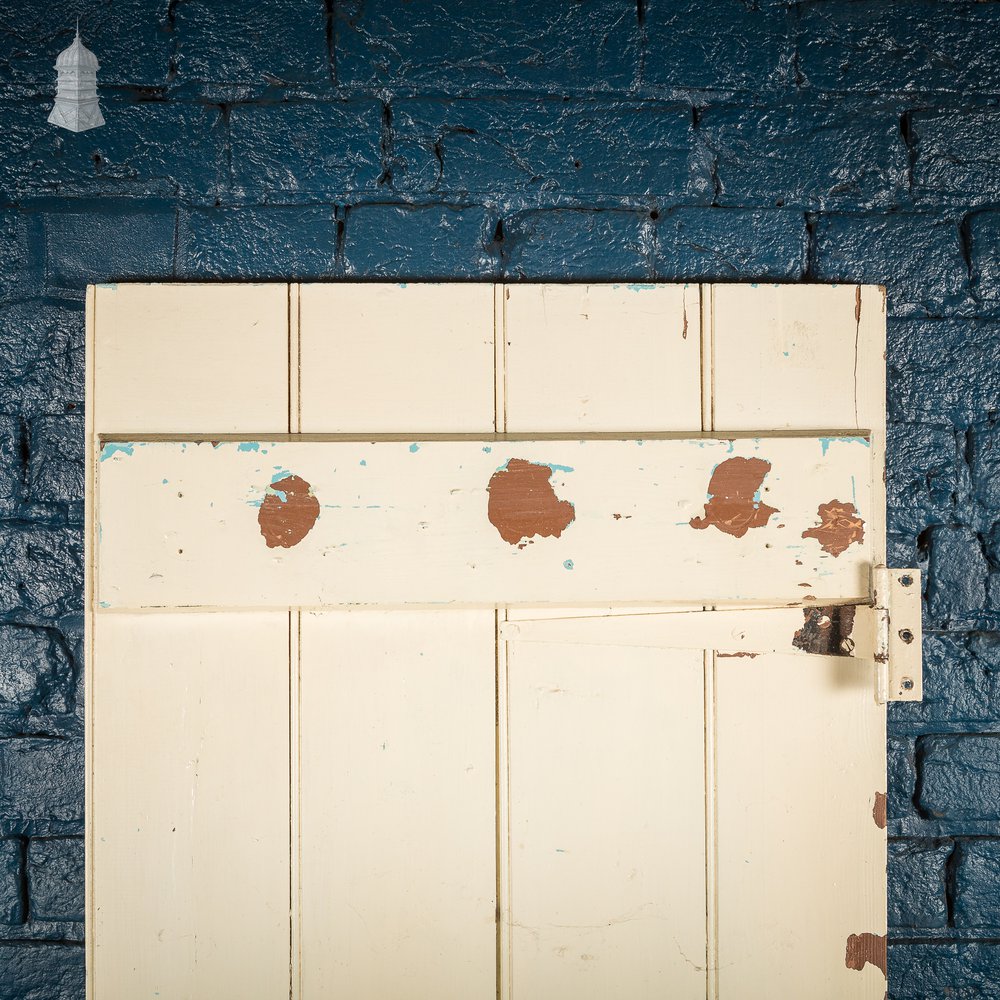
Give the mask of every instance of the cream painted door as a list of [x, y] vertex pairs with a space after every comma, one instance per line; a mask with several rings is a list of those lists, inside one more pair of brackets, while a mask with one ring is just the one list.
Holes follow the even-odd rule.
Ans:
[[224, 997], [377, 1000], [587, 998], [881, 998], [885, 990], [885, 709], [876, 696], [872, 568], [884, 561], [884, 298], [876, 287], [652, 285], [121, 285], [92, 288], [88, 305], [88, 991], [97, 1000]]

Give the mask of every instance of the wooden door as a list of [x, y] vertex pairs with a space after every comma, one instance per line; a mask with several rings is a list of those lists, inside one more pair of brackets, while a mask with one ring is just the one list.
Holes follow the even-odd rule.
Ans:
[[[89, 296], [88, 818], [89, 996], [103, 1000], [138, 997], [449, 998], [881, 998], [885, 989], [885, 716], [870, 650], [811, 643], [872, 611], [874, 566], [884, 562], [884, 299], [879, 288], [848, 286], [338, 284], [334, 285], [99, 285]], [[515, 480], [532, 499], [529, 527], [513, 516], [502, 491]]]

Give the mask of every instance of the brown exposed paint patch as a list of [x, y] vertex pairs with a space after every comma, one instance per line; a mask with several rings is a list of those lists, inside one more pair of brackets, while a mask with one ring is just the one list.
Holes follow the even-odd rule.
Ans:
[[840, 656], [849, 655], [854, 646], [851, 637], [854, 624], [856, 609], [854, 605], [803, 608], [804, 624], [793, 636], [792, 643], [794, 647], [808, 653], [832, 656]]
[[268, 547], [282, 547], [289, 548], [299, 543], [313, 527], [320, 513], [319, 501], [312, 495], [310, 484], [298, 476], [289, 475], [271, 484], [257, 515], [261, 533]]
[[717, 655], [720, 658], [755, 658], [760, 655], [760, 653], [743, 651], [736, 652], [718, 652]]
[[[612, 515], [615, 520], [621, 520], [624, 516], [619, 513], [615, 513]], [[633, 515], [624, 515], [625, 519], [631, 519]]]
[[693, 517], [689, 523], [695, 529], [705, 529], [711, 525], [723, 532], [739, 538], [744, 536], [749, 529], [764, 526], [772, 514], [778, 511], [759, 500], [757, 495], [765, 477], [771, 468], [771, 464], [763, 459], [735, 457], [722, 462], [713, 471], [708, 488], [709, 501], [705, 505], [703, 517]]
[[856, 324], [860, 323], [862, 303], [862, 291], [860, 286], [856, 286], [855, 305], [855, 314]]
[[852, 544], [863, 542], [865, 524], [853, 503], [834, 499], [827, 503], [819, 504], [817, 515], [820, 521], [820, 525], [802, 532], [802, 538], [815, 538], [824, 551], [836, 558]]
[[886, 936], [867, 932], [860, 934], [853, 934], [848, 937], [846, 946], [845, 963], [847, 968], [860, 971], [869, 963], [879, 969], [885, 977], [887, 960]]
[[878, 828], [884, 830], [887, 824], [887, 794], [883, 792], [876, 792], [873, 810], [873, 818]]
[[504, 467], [493, 474], [489, 483], [488, 517], [505, 542], [522, 547], [534, 536], [557, 537], [575, 520], [575, 509], [572, 503], [558, 498], [550, 481], [553, 470], [548, 466], [512, 457]]

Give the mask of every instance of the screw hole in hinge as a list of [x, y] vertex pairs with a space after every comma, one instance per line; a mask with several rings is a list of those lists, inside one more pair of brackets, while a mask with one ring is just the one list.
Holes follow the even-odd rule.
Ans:
[[908, 691], [913, 690], [915, 685], [913, 680], [908, 677], [904, 677], [901, 681], [901, 685], [902, 689]]
[[908, 587], [912, 586], [913, 582], [913, 577], [908, 574], [903, 574], [899, 579], [899, 583], [904, 587]]
[[904, 628], [899, 631], [899, 637], [903, 642], [908, 644], [912, 643], [914, 639], [914, 635], [912, 631]]

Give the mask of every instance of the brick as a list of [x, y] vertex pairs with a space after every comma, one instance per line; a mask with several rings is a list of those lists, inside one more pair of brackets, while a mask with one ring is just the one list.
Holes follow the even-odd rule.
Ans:
[[918, 744], [919, 792], [918, 803], [922, 811], [931, 818], [949, 820], [1000, 820], [1000, 735], [982, 735], [932, 736], [922, 737]]
[[904, 724], [910, 731], [919, 730], [927, 732], [942, 724], [974, 730], [993, 727], [1000, 714], [1000, 635], [985, 632], [970, 634], [943, 634], [925, 633], [923, 641], [923, 701], [898, 703], [891, 706], [891, 724], [898, 731]]
[[913, 800], [916, 784], [916, 746], [914, 740], [890, 735], [887, 742], [887, 815], [890, 820], [897, 820], [916, 816]]
[[609, 0], [575, 4], [519, 4], [516, 9], [494, 4], [450, 5], [446, 10], [433, 0], [347, 0], [336, 5], [335, 44], [338, 83], [356, 86], [388, 86], [440, 91], [447, 94], [522, 89], [547, 92], [629, 90], [638, 82], [640, 30], [634, 6]]
[[890, 321], [888, 327], [888, 402], [890, 418], [897, 421], [920, 421], [935, 423], [946, 420], [962, 426], [984, 418], [988, 413], [1000, 410], [1000, 324], [983, 321]]
[[392, 187], [420, 193], [445, 192], [452, 196], [488, 195], [499, 190], [508, 198], [516, 193], [526, 198], [583, 200], [648, 197], [685, 201], [711, 199], [713, 188], [709, 161], [695, 146], [689, 105], [604, 99], [491, 98], [470, 100], [399, 100], [392, 103]]
[[957, 221], [940, 216], [896, 213], [883, 215], [827, 216], [820, 220], [816, 230], [816, 258], [815, 277], [821, 281], [884, 284], [887, 288], [887, 308], [890, 316], [921, 316], [971, 313], [974, 309], [968, 287], [968, 269], [964, 259]]
[[506, 228], [504, 244], [504, 273], [506, 277], [539, 281], [567, 277], [587, 278], [593, 280], [643, 280], [653, 277], [654, 229], [648, 213], [623, 210], [591, 211], [570, 209], [526, 211], [513, 217]]
[[808, 238], [804, 217], [799, 213], [776, 210], [744, 210], [720, 208], [682, 208], [660, 217], [657, 223], [656, 277], [667, 280], [799, 280], [806, 270]]
[[22, 923], [24, 919], [24, 912], [22, 888], [22, 856], [21, 841], [14, 839], [1, 839], [0, 844], [0, 924], [15, 925]]
[[[22, 213], [13, 209], [0, 210], [0, 298], [9, 299], [32, 292], [28, 272], [30, 258], [25, 221]], [[4, 187], [0, 180], [0, 190]], [[4, 153], [0, 152], [0, 161]]]
[[1000, 509], [1000, 425], [992, 419], [974, 424], [969, 431], [969, 450], [971, 458], [971, 479], [974, 499], [979, 508], [987, 512], [995, 512]]
[[996, 303], [1000, 298], [1000, 212], [984, 211], [973, 214], [968, 222], [970, 259], [971, 263], [971, 287], [974, 295], [981, 301]]
[[717, 203], [724, 205], [796, 207], [815, 210], [836, 208], [871, 209], [893, 206], [907, 193], [908, 154], [899, 131], [899, 115], [884, 111], [798, 102], [787, 104], [746, 107], [709, 107], [702, 116], [698, 130], [712, 154], [718, 179]]
[[176, 210], [168, 203], [124, 204], [118, 201], [77, 202], [60, 211], [47, 211], [43, 218], [47, 283], [50, 288], [81, 290], [88, 284], [139, 278], [168, 278], [172, 276], [176, 218]]
[[926, 606], [928, 622], [932, 627], [956, 627], [964, 624], [974, 626], [987, 610], [987, 579], [989, 571], [982, 540], [971, 528], [961, 525], [934, 526], [929, 532], [930, 559], [926, 589]]
[[186, 0], [176, 6], [175, 30], [178, 43], [178, 82], [212, 82], [230, 85], [273, 85], [328, 82], [330, 77], [330, 58], [326, 41], [326, 21], [323, 3], [270, 3], [248, 4], [233, 0]]
[[328, 276], [334, 271], [337, 239], [337, 226], [332, 206], [263, 206], [230, 208], [192, 209], [184, 214], [180, 231], [178, 271], [185, 277], [216, 276], [230, 280], [271, 279], [281, 280]]
[[960, 436], [952, 426], [938, 426], [919, 423], [889, 424], [887, 447], [887, 495], [888, 527], [890, 531], [917, 534], [929, 525], [955, 522], [960, 493], [968, 491], [960, 450]]
[[946, 927], [948, 923], [948, 905], [946, 887], [946, 865], [954, 849], [953, 841], [890, 841], [888, 848], [888, 922], [890, 927], [911, 930]]
[[52, 528], [29, 525], [0, 525], [0, 619], [11, 617], [24, 624], [47, 624], [82, 607], [83, 547], [79, 532], [68, 528]]
[[0, 944], [0, 1000], [81, 1000], [85, 995], [85, 952], [83, 947], [56, 943], [33, 943], [29, 944]]
[[[20, 729], [31, 715], [47, 715], [65, 713], [71, 709], [75, 696], [75, 677], [72, 663], [65, 645], [52, 630], [20, 625], [0, 624], [0, 728]], [[1, 726], [5, 719], [12, 723], [7, 727]]]
[[929, 0], [898, 0], [876, 3], [858, 3], [847, 0], [820, 0], [802, 5], [799, 28], [799, 68], [806, 86], [819, 90], [877, 95], [919, 92], [945, 92], [965, 94], [991, 94], [1000, 91], [1000, 8], [990, 3]]
[[68, 414], [63, 416], [42, 416], [32, 421], [30, 431], [30, 456], [28, 466], [28, 493], [32, 499], [42, 502], [61, 502], [84, 499], [84, 422], [82, 414]]
[[22, 422], [19, 417], [0, 414], [0, 501], [16, 500], [20, 497], [25, 473], [22, 458]]
[[1000, 112], [993, 109], [979, 110], [916, 112], [911, 115], [911, 128], [915, 150], [913, 173], [914, 195], [920, 201], [931, 204], [952, 203], [967, 205], [994, 201], [1000, 186], [1000, 158], [996, 155], [1000, 144]]
[[85, 196], [172, 196], [180, 194], [192, 199], [215, 199], [225, 178], [225, 130], [218, 107], [157, 101], [137, 103], [117, 96], [101, 99], [107, 126], [77, 134], [47, 125], [45, 109], [33, 105], [4, 105], [0, 111], [5, 127], [5, 140], [0, 149], [0, 184], [11, 197], [70, 194]]
[[954, 910], [955, 923], [956, 927], [1000, 928], [1000, 841], [989, 839], [963, 841], [955, 875], [956, 895]]
[[171, 40], [167, 6], [158, 0], [117, 0], [112, 4], [93, 5], [84, 10], [70, 0], [56, 0], [42, 5], [5, 0], [0, 5], [0, 81], [5, 85], [48, 94], [55, 85], [54, 65], [57, 54], [72, 43], [78, 15], [82, 40], [99, 57], [98, 83], [103, 86], [122, 85], [141, 87], [158, 87], [167, 84], [170, 68]]
[[32, 835], [54, 833], [82, 833], [84, 810], [84, 747], [83, 740], [29, 739], [10, 739], [0, 742], [0, 826], [8, 834]]
[[890, 945], [888, 962], [889, 980], [889, 996], [894, 1000], [993, 1000], [998, 996], [996, 984], [1000, 981], [1000, 945], [993, 943], [906, 943]]
[[376, 191], [382, 171], [383, 106], [379, 100], [359, 99], [321, 103], [285, 103], [257, 106], [235, 106], [232, 112], [230, 126], [235, 197], [254, 199], [272, 193], [317, 195], [331, 201], [347, 193]]
[[344, 244], [344, 267], [348, 275], [360, 277], [391, 277], [413, 279], [490, 277], [496, 275], [498, 267], [497, 254], [488, 248], [496, 224], [482, 208], [451, 206], [362, 205], [348, 210], [345, 221]]
[[644, 60], [644, 84], [667, 88], [766, 91], [782, 88], [792, 82], [792, 70], [794, 13], [786, 7], [776, 4], [743, 3], [739, 0], [716, 0], [712, 5], [689, 0], [648, 0], [644, 19], [647, 38]]
[[44, 921], [82, 921], [84, 917], [84, 842], [82, 838], [31, 839], [28, 851], [28, 883], [32, 919]]

